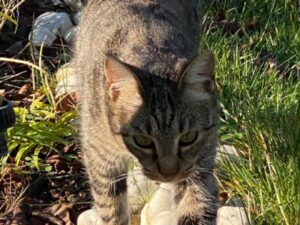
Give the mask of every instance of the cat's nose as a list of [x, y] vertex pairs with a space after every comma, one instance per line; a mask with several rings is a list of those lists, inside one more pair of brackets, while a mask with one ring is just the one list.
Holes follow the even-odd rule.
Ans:
[[168, 180], [170, 180], [176, 176], [179, 172], [180, 169], [178, 160], [176, 158], [170, 157], [164, 157], [160, 159], [159, 159], [157, 163], [159, 173], [165, 178]]

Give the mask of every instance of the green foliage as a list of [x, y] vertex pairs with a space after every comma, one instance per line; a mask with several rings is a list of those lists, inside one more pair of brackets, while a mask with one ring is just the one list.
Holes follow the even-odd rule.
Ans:
[[15, 25], [17, 26], [18, 25], [16, 20], [14, 19], [10, 16], [4, 13], [0, 12], [0, 17], [2, 17], [7, 20], [11, 22]]
[[[236, 146], [241, 157], [237, 164], [229, 160], [224, 162], [220, 166], [228, 175], [228, 179], [221, 180], [222, 188], [234, 196], [242, 199], [251, 219], [255, 224], [290, 225], [299, 225], [300, 197], [299, 193], [300, 177], [299, 166], [300, 154], [300, 88], [299, 75], [295, 69], [299, 64], [300, 34], [299, 15], [294, 1], [250, 1], [231, 2], [233, 1], [222, 1], [218, 7], [207, 6], [210, 10], [206, 17], [207, 21], [215, 16], [221, 8], [226, 9], [226, 18], [244, 24], [250, 20], [257, 19], [259, 23], [255, 30], [250, 32], [245, 29], [239, 34], [229, 34], [220, 28], [214, 31], [209, 30], [203, 35], [202, 46], [214, 50], [218, 62], [216, 71], [217, 81], [220, 87], [221, 110], [220, 133], [220, 142]], [[268, 60], [265, 59], [270, 55], [277, 67], [271, 68]], [[279, 69], [284, 67], [284, 73]]]
[[[76, 131], [74, 127], [74, 123], [76, 120], [76, 112], [72, 111], [59, 116], [50, 105], [43, 102], [44, 98], [42, 97], [34, 100], [28, 109], [27, 108], [19, 107], [15, 108], [17, 120], [15, 125], [7, 131], [7, 137], [9, 141], [8, 147], [9, 152], [17, 152], [15, 157], [16, 165], [19, 165], [21, 160], [25, 158], [27, 164], [40, 170], [50, 170], [47, 166], [40, 164], [40, 159], [39, 157], [42, 152], [45, 156], [52, 151], [57, 151], [58, 154], [62, 150], [55, 148], [59, 144], [66, 145], [72, 141], [74, 141], [74, 137], [76, 137]], [[1, 160], [4, 165], [8, 157], [8, 155]]]
[[[299, 51], [300, 47], [299, 7], [294, 0], [224, 1], [207, 1], [204, 10], [205, 14], [203, 22], [208, 29], [202, 34], [201, 50], [212, 49], [215, 53], [217, 60], [216, 77], [220, 90], [221, 109], [220, 134], [220, 143], [236, 146], [241, 157], [236, 164], [230, 160], [222, 162], [220, 166], [229, 176], [221, 180], [221, 188], [230, 193], [231, 197], [237, 197], [242, 199], [249, 217], [257, 225], [299, 225], [300, 199], [299, 191], [300, 181], [300, 108], [299, 104], [300, 94], [299, 69], [300, 57]], [[52, 151], [57, 151], [59, 155], [61, 150], [57, 148], [58, 144], [65, 145], [73, 141], [76, 136], [76, 130], [73, 125], [76, 120], [76, 112], [70, 112], [59, 115], [55, 110], [55, 103], [49, 87], [47, 77], [39, 70], [40, 74], [34, 78], [41, 82], [41, 89], [45, 92], [45, 96], [35, 99], [29, 108], [16, 108], [17, 122], [15, 126], [10, 129], [7, 134], [10, 154], [16, 153], [16, 164], [23, 162], [33, 168], [37, 168], [42, 171], [48, 171], [52, 168], [41, 162], [41, 154], [48, 154]], [[242, 26], [239, 32], [231, 33], [222, 28], [214, 29], [216, 25], [216, 17], [221, 9], [225, 10], [226, 20], [245, 24], [253, 19], [259, 22], [251, 32]], [[271, 68], [269, 61], [270, 55], [277, 66]], [[2, 158], [3, 165], [9, 156]], [[42, 59], [39, 64], [41, 69]]]

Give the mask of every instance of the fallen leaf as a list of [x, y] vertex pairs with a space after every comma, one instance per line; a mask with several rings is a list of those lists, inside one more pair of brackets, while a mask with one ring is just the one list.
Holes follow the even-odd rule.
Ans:
[[24, 83], [26, 84], [22, 85], [18, 92], [18, 94], [22, 95], [27, 96], [32, 93], [32, 84], [30, 83]]

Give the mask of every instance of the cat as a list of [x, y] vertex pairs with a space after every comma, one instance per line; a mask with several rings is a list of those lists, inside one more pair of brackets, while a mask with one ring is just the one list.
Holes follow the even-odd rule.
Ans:
[[145, 175], [153, 180], [172, 184], [174, 191], [174, 201], [178, 210], [178, 225], [216, 225], [217, 197], [218, 189], [213, 175], [217, 141], [218, 97], [214, 74], [215, 61], [213, 53], [209, 52], [198, 54], [200, 38], [200, 17], [201, 3], [197, 0], [89, 0], [82, 17], [76, 39], [75, 53], [76, 71], [80, 78], [81, 90], [81, 124], [80, 129], [83, 155], [97, 212], [105, 225], [129, 225], [130, 219], [126, 193], [127, 189], [126, 178], [128, 162], [132, 156], [138, 160]]

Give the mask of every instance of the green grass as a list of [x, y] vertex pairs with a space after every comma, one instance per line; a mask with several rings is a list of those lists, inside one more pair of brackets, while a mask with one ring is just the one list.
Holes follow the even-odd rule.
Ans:
[[[220, 142], [235, 146], [239, 151], [241, 158], [237, 164], [228, 160], [222, 163], [221, 167], [228, 175], [228, 179], [222, 180], [222, 188], [234, 196], [242, 199], [250, 219], [256, 224], [278, 224], [295, 225], [300, 224], [299, 218], [300, 208], [300, 174], [299, 170], [300, 138], [300, 92], [299, 71], [295, 71], [296, 65], [299, 67], [300, 32], [299, 19], [295, 1], [274, 0], [270, 1], [239, 1], [234, 5], [224, 1], [217, 6], [207, 5], [209, 10], [205, 17], [207, 22], [213, 19], [220, 8], [225, 9], [227, 18], [243, 24], [254, 18], [260, 22], [255, 30], [250, 32], [246, 30], [242, 31], [242, 35], [225, 33], [220, 29], [202, 34], [202, 48], [212, 49], [215, 53], [217, 60], [216, 76], [220, 89], [221, 110], [220, 135]], [[284, 75], [278, 69], [270, 69], [269, 63], [262, 63], [267, 55], [272, 55], [277, 64], [287, 70]]]
[[[220, 140], [221, 144], [227, 144], [235, 146], [241, 156], [237, 163], [226, 160], [219, 166], [228, 174], [227, 178], [220, 178], [221, 189], [229, 193], [231, 197], [236, 197], [242, 199], [250, 220], [256, 225], [299, 225], [300, 201], [300, 156], [300, 108], [299, 104], [300, 94], [299, 69], [300, 59], [300, 19], [297, 9], [296, 1], [273, 0], [217, 1], [206, 1], [204, 12], [204, 23], [206, 27], [210, 26], [202, 35], [201, 50], [210, 49], [214, 51], [217, 60], [216, 77], [220, 90], [220, 97], [221, 103]], [[58, 143], [63, 144], [70, 142], [74, 132], [71, 123], [77, 117], [73, 112], [58, 117], [54, 105], [49, 88], [48, 82], [40, 78], [44, 98], [35, 100], [33, 105], [28, 109], [16, 108], [18, 118], [16, 126], [10, 129], [8, 133], [10, 151], [18, 149], [17, 162], [25, 158], [26, 162], [42, 171], [48, 171], [47, 165], [41, 165], [39, 159], [40, 152], [59, 151], [56, 147]], [[228, 33], [220, 28], [214, 29], [216, 25], [215, 19], [220, 9], [224, 9], [228, 21], [236, 21], [242, 25], [255, 19], [258, 23], [252, 32], [242, 27], [240, 33]], [[270, 62], [277, 64], [277, 68], [271, 68]]]

